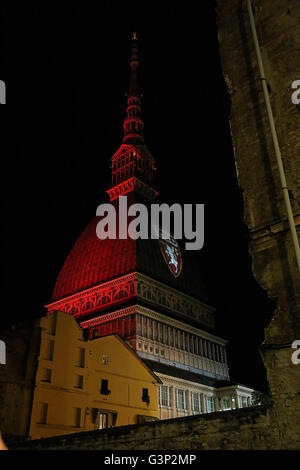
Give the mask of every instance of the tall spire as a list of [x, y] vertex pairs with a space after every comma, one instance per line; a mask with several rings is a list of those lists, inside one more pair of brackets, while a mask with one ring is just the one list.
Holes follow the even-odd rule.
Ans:
[[126, 116], [123, 122], [124, 134], [122, 142], [128, 144], [144, 144], [143, 132], [144, 124], [141, 118], [141, 95], [139, 91], [138, 76], [138, 67], [139, 67], [137, 42], [138, 40], [136, 33], [133, 33], [131, 50], [130, 73], [129, 91], [128, 95], [127, 104]]

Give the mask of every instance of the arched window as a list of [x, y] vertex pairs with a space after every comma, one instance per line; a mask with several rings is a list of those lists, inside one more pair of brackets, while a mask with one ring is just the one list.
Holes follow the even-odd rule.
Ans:
[[115, 294], [114, 299], [114, 300], [118, 300], [128, 296], [127, 291], [126, 291], [122, 289], [120, 291]]
[[98, 299], [97, 304], [98, 305], [100, 305], [108, 303], [110, 300], [108, 296], [104, 295]]
[[79, 308], [75, 306], [74, 306], [70, 309], [69, 313], [72, 315], [73, 315], [79, 312]]
[[87, 301], [82, 307], [82, 311], [90, 310], [91, 309], [95, 306], [94, 305], [91, 301]]

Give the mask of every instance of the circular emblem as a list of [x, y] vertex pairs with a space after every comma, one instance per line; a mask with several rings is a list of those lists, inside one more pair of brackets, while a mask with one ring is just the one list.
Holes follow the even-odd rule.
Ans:
[[166, 239], [159, 238], [159, 242], [161, 251], [164, 258], [170, 270], [176, 279], [178, 277], [181, 271], [182, 267], [182, 259], [180, 249], [177, 240], [170, 236], [170, 238]]

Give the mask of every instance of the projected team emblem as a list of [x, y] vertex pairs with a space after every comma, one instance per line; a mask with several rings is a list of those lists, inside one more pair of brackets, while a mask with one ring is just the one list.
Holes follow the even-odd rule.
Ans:
[[172, 237], [168, 239], [162, 239], [160, 236], [159, 240], [160, 248], [164, 258], [168, 266], [174, 277], [178, 277], [181, 271], [182, 267], [182, 259], [181, 254], [177, 240]]

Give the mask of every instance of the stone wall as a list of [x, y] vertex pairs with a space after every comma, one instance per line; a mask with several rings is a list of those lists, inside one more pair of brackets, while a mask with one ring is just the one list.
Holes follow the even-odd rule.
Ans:
[[12, 435], [17, 439], [25, 439], [28, 435], [30, 418], [34, 387], [34, 381], [37, 365], [37, 359], [40, 342], [40, 330], [37, 322], [32, 321], [25, 321], [12, 327], [1, 330], [1, 339], [5, 341], [6, 347], [6, 355], [7, 365], [0, 367], [0, 428], [6, 436]]
[[[29, 443], [27, 447], [51, 448], [114, 449], [300, 449], [300, 365], [293, 365], [291, 361], [291, 343], [300, 337], [300, 276], [297, 269], [287, 221], [276, 161], [267, 118], [245, 0], [218, 0], [217, 5], [220, 49], [224, 74], [232, 104], [231, 127], [238, 179], [244, 195], [245, 220], [250, 232], [250, 250], [253, 262], [253, 271], [256, 279], [276, 304], [273, 317], [265, 332], [265, 339], [262, 350], [269, 384], [273, 399], [273, 406], [263, 410], [247, 409], [204, 415], [120, 428]], [[300, 0], [253, 0], [257, 30], [268, 80], [272, 105], [297, 227], [300, 223], [300, 110], [291, 102], [291, 83], [300, 77], [299, 58], [300, 44]]]
[[54, 437], [20, 444], [15, 448], [22, 449], [53, 450], [57, 449], [70, 450], [82, 449], [89, 450], [151, 450], [155, 449], [166, 450], [186, 450], [235, 449], [241, 450], [246, 448], [257, 449], [272, 448], [270, 444], [266, 444], [266, 430], [268, 421], [265, 410], [251, 409], [241, 409], [222, 413], [213, 413], [200, 416], [192, 416], [137, 425], [124, 426], [100, 431], [86, 432], [58, 437]]
[[[296, 339], [300, 339], [300, 274], [297, 268], [283, 198], [264, 100], [256, 57], [252, 39], [246, 2], [238, 0], [225, 1], [219, 0], [218, 5], [219, 41], [224, 75], [230, 95], [232, 104], [231, 129], [239, 183], [244, 195], [245, 220], [250, 232], [250, 250], [255, 278], [277, 305], [272, 319], [265, 331], [265, 340], [262, 348], [269, 386], [275, 403], [270, 414], [272, 433], [276, 429], [283, 446], [293, 442], [300, 447], [300, 425], [298, 417], [300, 413], [300, 365], [293, 365], [291, 361], [291, 343]], [[298, 233], [300, 224], [300, 111], [291, 101], [292, 90], [291, 86], [295, 79], [300, 79], [300, 70], [296, 59], [300, 49], [300, 3], [296, 0], [253, 0], [257, 32], [261, 48], [279, 142]]]

